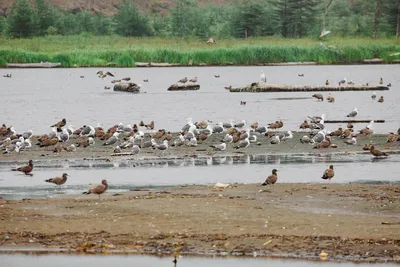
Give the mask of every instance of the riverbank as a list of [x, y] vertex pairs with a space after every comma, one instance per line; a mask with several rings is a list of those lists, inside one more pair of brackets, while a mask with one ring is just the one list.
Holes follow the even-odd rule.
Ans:
[[[216, 151], [209, 146], [220, 143], [225, 134], [213, 134], [204, 141], [198, 141], [197, 147], [187, 147], [187, 146], [175, 147], [171, 146], [178, 133], [173, 133], [173, 137], [169, 144], [168, 150], [164, 152], [150, 148], [141, 149], [138, 156], [129, 155], [131, 149], [122, 150], [123, 154], [114, 154], [114, 147], [124, 142], [124, 134], [119, 135], [119, 140], [116, 144], [109, 146], [102, 146], [106, 142], [95, 137], [95, 145], [86, 147], [77, 147], [76, 152], [69, 152], [62, 149], [55, 151], [56, 146], [40, 147], [37, 145], [39, 136], [33, 136], [31, 139], [33, 146], [19, 153], [0, 154], [0, 161], [3, 161], [2, 166], [8, 162], [14, 163], [26, 161], [30, 159], [40, 161], [52, 160], [79, 159], [103, 161], [117, 161], [120, 159], [130, 159], [138, 162], [142, 161], [162, 158], [167, 159], [191, 157], [229, 156], [252, 155], [299, 154], [311, 154], [328, 155], [332, 153], [339, 153], [348, 155], [363, 154], [370, 154], [369, 150], [363, 150], [364, 144], [373, 144], [378, 148], [390, 154], [393, 153], [397, 154], [400, 150], [400, 142], [396, 142], [391, 144], [387, 144], [387, 135], [381, 134], [375, 134], [370, 137], [360, 136], [356, 145], [348, 145], [344, 141], [349, 139], [342, 139], [338, 137], [331, 137], [332, 143], [338, 146], [337, 148], [317, 149], [312, 145], [300, 142], [300, 138], [308, 133], [304, 132], [294, 132], [292, 139], [281, 141], [279, 145], [274, 145], [270, 143], [271, 139], [270, 136], [260, 135], [255, 143], [251, 143], [249, 147], [237, 149], [235, 147], [237, 143], [227, 144], [227, 151]], [[79, 143], [79, 138], [71, 137], [66, 145]], [[146, 132], [144, 140], [150, 140], [150, 136]], [[62, 147], [61, 142], [57, 146]]]
[[62, 67], [135, 67], [140, 62], [165, 63], [184, 66], [200, 66], [205, 65], [212, 66], [235, 65], [268, 65], [272, 63], [303, 62], [314, 62], [318, 64], [359, 64], [366, 60], [377, 58], [381, 58], [385, 64], [400, 59], [400, 55], [390, 56], [392, 54], [400, 51], [400, 42], [395, 39], [385, 39], [371, 40], [370, 38], [348, 39], [331, 38], [323, 41], [316, 39], [286, 39], [273, 37], [267, 38], [257, 38], [245, 40], [238, 39], [218, 40], [216, 44], [208, 44], [203, 40], [196, 39], [162, 38], [126, 38], [118, 36], [101, 36], [80, 35], [78, 36], [51, 36], [28, 39], [0, 40], [0, 66], [5, 66], [9, 63], [31, 63], [46, 62], [61, 63]]
[[243, 185], [239, 184], [224, 190], [215, 189], [211, 186], [192, 186], [165, 188], [152, 191], [134, 191], [116, 195], [105, 194], [100, 201], [96, 196], [75, 195], [51, 199], [12, 201], [0, 200], [0, 216], [2, 223], [0, 246], [7, 249], [18, 248], [40, 247], [44, 249], [61, 248], [73, 251], [105, 253], [114, 250], [124, 250], [151, 253], [168, 253], [226, 255], [251, 255], [305, 258], [318, 258], [321, 251], [326, 251], [330, 260], [373, 261], [399, 261], [400, 231], [400, 203], [399, 198], [400, 186], [345, 184], [280, 184], [279, 179], [274, 188], [263, 187], [258, 184]]

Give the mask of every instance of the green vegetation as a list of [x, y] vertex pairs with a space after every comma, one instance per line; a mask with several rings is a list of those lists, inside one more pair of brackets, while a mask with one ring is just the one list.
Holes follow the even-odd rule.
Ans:
[[213, 65], [224, 65], [228, 64], [247, 65], [274, 62], [315, 61], [322, 64], [337, 63], [356, 63], [364, 59], [380, 57], [390, 61], [389, 54], [400, 51], [400, 41], [395, 39], [379, 39], [372, 41], [368, 38], [351, 39], [347, 38], [331, 38], [323, 42], [311, 39], [290, 39], [274, 37], [262, 38], [250, 38], [246, 40], [230, 39], [221, 40], [216, 44], [206, 44], [203, 40], [195, 38], [190, 39], [149, 37], [137, 38], [129, 38], [117, 36], [93, 36], [85, 34], [76, 36], [55, 36], [39, 37], [28, 39], [18, 39], [0, 40], [0, 56], [3, 60], [0, 64], [11, 63], [25, 63], [45, 61], [56, 62], [61, 62], [63, 67], [84, 66], [104, 66], [109, 62], [113, 62], [120, 67], [130, 67], [135, 66], [135, 62], [162, 62], [188, 64], [191, 59], [195, 65], [201, 63]]

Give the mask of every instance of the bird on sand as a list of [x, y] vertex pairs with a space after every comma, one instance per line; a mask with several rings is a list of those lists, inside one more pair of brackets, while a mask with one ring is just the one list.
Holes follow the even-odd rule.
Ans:
[[20, 167], [18, 168], [10, 169], [13, 171], [17, 171], [22, 172], [26, 175], [34, 176], [32, 175], [34, 174], [31, 174], [32, 169], [33, 171], [33, 161], [31, 160], [30, 159], [27, 166]]
[[86, 192], [83, 192], [83, 194], [97, 194], [99, 197], [100, 200], [100, 195], [107, 191], [108, 187], [108, 183], [106, 179], [102, 180], [101, 184], [96, 185], [94, 188], [90, 189]]
[[62, 129], [60, 129], [66, 125], [66, 120], [64, 117], [62, 120], [51, 126], [49, 127], [55, 127], [57, 130], [57, 132], [62, 132]]
[[357, 116], [358, 114], [359, 113], [357, 108], [353, 108], [355, 109], [346, 116], [347, 117], [352, 117], [352, 118]]
[[45, 182], [52, 183], [59, 186], [59, 187], [67, 181], [68, 174], [63, 172], [62, 177], [56, 177], [45, 180]]
[[387, 139], [387, 143], [393, 143], [396, 139], [396, 135], [392, 132], [391, 131], [388, 135]]
[[226, 143], [219, 143], [221, 144], [213, 145], [211, 145], [209, 146], [213, 148], [217, 151], [225, 151], [226, 149]]
[[115, 76], [111, 73], [110, 72], [98, 71], [96, 74], [101, 78], [105, 78], [106, 76], [110, 76], [114, 77]]
[[312, 97], [317, 98], [315, 99], [323, 101], [324, 99], [322, 94], [313, 94]]
[[328, 169], [325, 170], [321, 178], [326, 180], [327, 179], [329, 180], [329, 184], [331, 180], [334, 176], [334, 170], [333, 165], [330, 165]]
[[272, 187], [277, 181], [277, 171], [278, 170], [274, 169], [273, 168], [272, 173], [270, 176], [268, 176], [264, 183], [260, 184], [263, 186], [270, 185]]
[[267, 80], [266, 76], [263, 71], [261, 71], [260, 80], [265, 83], [267, 82]]
[[370, 145], [370, 153], [375, 157], [377, 158], [386, 157], [390, 155], [385, 152], [383, 152], [377, 149], [372, 145], [371, 147]]

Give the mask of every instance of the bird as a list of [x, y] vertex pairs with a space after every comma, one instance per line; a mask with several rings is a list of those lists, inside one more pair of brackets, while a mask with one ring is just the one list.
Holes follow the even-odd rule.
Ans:
[[347, 125], [347, 128], [352, 129], [353, 129], [354, 126], [353, 125], [350, 121]]
[[304, 136], [300, 139], [301, 144], [302, 143], [310, 143], [312, 139], [308, 136], [306, 135]]
[[34, 176], [33, 175], [32, 173], [31, 175], [31, 173], [33, 169], [33, 161], [31, 160], [30, 159], [27, 166], [20, 167], [18, 168], [10, 169], [13, 171], [17, 171], [22, 172], [26, 175]]
[[12, 76], [13, 75], [9, 73], [2, 76], [6, 78], [11, 78]]
[[266, 75], [265, 75], [263, 71], [261, 71], [261, 73], [260, 78], [262, 82], [266, 83], [267, 81]]
[[250, 142], [248, 138], [245, 139], [240, 141], [237, 146], [233, 147], [236, 149], [243, 148], [247, 148], [250, 144]]
[[299, 77], [304, 77], [304, 74], [298, 74]]
[[110, 76], [114, 77], [114, 76], [113, 74], [109, 72], [105, 72], [101, 70], [102, 71], [98, 71], [96, 74], [101, 78], [105, 78], [106, 76]]
[[387, 143], [393, 143], [396, 139], [396, 135], [392, 132], [391, 131], [388, 135], [387, 139]]
[[310, 123], [307, 122], [307, 120], [302, 121], [304, 122], [299, 126], [299, 129], [303, 129], [304, 130], [312, 128], [311, 127]]
[[189, 80], [189, 82], [196, 83], [198, 81], [198, 77], [197, 76]]
[[324, 99], [322, 94], [313, 94], [312, 97], [317, 98], [315, 99], [323, 101]]
[[328, 86], [329, 86], [329, 82], [330, 81], [326, 80], [325, 85]]
[[103, 179], [101, 183], [101, 184], [96, 185], [94, 188], [90, 189], [86, 192], [83, 192], [83, 194], [97, 194], [99, 197], [100, 200], [100, 195], [107, 191], [108, 187], [108, 183], [107, 180]]
[[233, 89], [232, 88], [232, 86], [230, 84], [229, 86], [225, 86], [224, 89], [229, 90]]
[[264, 183], [260, 184], [263, 186], [270, 185], [272, 187], [277, 181], [277, 171], [278, 170], [274, 169], [273, 168], [272, 173], [270, 176], [268, 176]]
[[140, 147], [137, 145], [133, 145], [131, 153], [131, 155], [135, 156], [139, 154], [140, 152]]
[[143, 79], [143, 82], [149, 82], [149, 80], [147, 79]]
[[214, 75], [215, 78], [220, 78], [220, 75]]
[[226, 149], [226, 143], [219, 143], [221, 144], [213, 145], [211, 145], [209, 146], [213, 148], [217, 151], [225, 151]]
[[107, 90], [111, 89], [112, 88], [108, 86], [104, 86], [104, 89]]
[[379, 103], [383, 103], [384, 102], [384, 98], [382, 95], [378, 100]]
[[381, 157], [386, 157], [390, 155], [385, 152], [383, 152], [377, 149], [372, 145], [370, 147], [370, 152], [373, 156], [378, 158]]
[[240, 101], [240, 105], [246, 105], [248, 103], [245, 101]]
[[45, 180], [45, 182], [52, 183], [56, 185], [60, 186], [66, 182], [67, 180], [68, 174], [63, 172], [62, 177], [56, 177]]
[[103, 146], [111, 145], [115, 144], [118, 140], [118, 136], [119, 134], [120, 133], [116, 132], [108, 139], [107, 139], [105, 143], [103, 143]]
[[120, 146], [117, 146], [115, 147], [113, 152], [116, 153], [121, 153], [121, 151], [122, 151]]
[[389, 83], [388, 82], [387, 87], [391, 87], [391, 83]]
[[329, 93], [328, 98], [327, 96], [327, 100], [330, 104], [331, 103], [335, 102], [335, 98]]
[[62, 120], [51, 126], [49, 127], [55, 127], [57, 130], [57, 132], [61, 132], [62, 130], [61, 128], [65, 126], [66, 124], [66, 120], [64, 117]]
[[380, 78], [380, 80], [379, 84], [383, 85], [381, 84], [385, 83], [383, 82], [383, 78]]
[[339, 87], [342, 83], [343, 84], [347, 83], [347, 79], [345, 78], [344, 78], [340, 81], [339, 82]]
[[149, 130], [153, 130], [155, 125], [154, 122], [155, 121], [152, 121], [148, 124], [143, 126], [145, 127], [145, 128]]
[[28, 139], [32, 136], [33, 132], [32, 130], [28, 130], [28, 131], [22, 134], [22, 136], [24, 139]]
[[129, 77], [125, 77], [120, 80], [129, 81], [132, 79]]
[[349, 145], [356, 145], [357, 143], [357, 139], [354, 137], [353, 136], [350, 140], [346, 140], [345, 143]]
[[372, 99], [375, 100], [377, 96], [375, 92], [373, 92], [373, 94], [371, 96]]
[[331, 180], [334, 176], [334, 169], [333, 165], [330, 165], [328, 169], [325, 170], [321, 178], [326, 180], [327, 179], [329, 180], [329, 184]]
[[274, 135], [276, 136], [273, 136], [270, 142], [271, 144], [275, 144], [279, 145], [280, 143], [280, 139], [279, 135]]
[[352, 118], [357, 116], [358, 114], [359, 113], [357, 108], [353, 108], [355, 109], [346, 116], [347, 117], [352, 117]]
[[185, 84], [188, 80], [186, 76], [185, 78], [179, 80], [178, 82], [181, 83]]

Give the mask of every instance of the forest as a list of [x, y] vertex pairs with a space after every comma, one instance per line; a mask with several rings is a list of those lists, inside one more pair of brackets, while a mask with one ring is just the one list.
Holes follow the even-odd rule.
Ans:
[[139, 10], [134, 0], [122, 2], [115, 15], [109, 16], [99, 13], [83, 11], [75, 12], [69, 12], [60, 9], [45, 0], [16, 0], [9, 15], [0, 17], [0, 35], [8, 39], [55, 35], [75, 35], [86, 33], [98, 36], [113, 35], [128, 37], [142, 37], [146, 36], [187, 38], [194, 37], [205, 39], [211, 37], [218, 39], [241, 38], [272, 36], [286, 38], [318, 37], [322, 33], [330, 31], [330, 36], [347, 37], [360, 37], [383, 38], [399, 37], [400, 11], [400, 0], [242, 0], [219, 6], [210, 4], [200, 5], [194, 0], [174, 0], [174, 6], [165, 15], [153, 10], [145, 12]]

